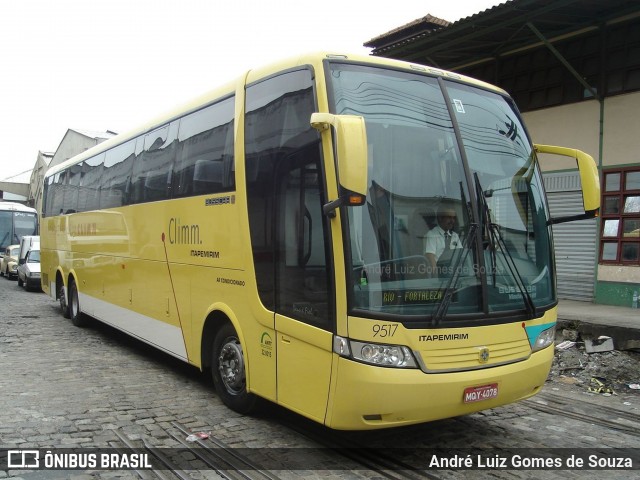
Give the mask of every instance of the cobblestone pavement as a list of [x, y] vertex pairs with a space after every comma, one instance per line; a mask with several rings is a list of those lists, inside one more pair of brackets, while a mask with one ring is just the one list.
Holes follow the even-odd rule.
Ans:
[[[243, 417], [227, 409], [216, 396], [207, 375], [101, 324], [78, 329], [60, 315], [57, 303], [42, 293], [23, 291], [14, 281], [0, 280], [0, 448], [24, 449], [35, 448], [110, 447], [121, 444], [118, 434], [135, 441], [144, 438], [157, 448], [177, 445], [168, 432], [175, 430], [173, 422], [178, 422], [193, 431], [211, 431], [229, 446], [252, 448], [281, 447], [314, 447], [313, 442], [283, 425], [280, 419], [283, 414], [271, 415], [268, 408], [261, 416]], [[404, 429], [344, 434], [344, 438], [380, 448], [409, 447], [452, 449], [477, 448], [562, 448], [591, 449], [640, 447], [639, 424], [635, 423], [636, 432], [622, 431], [574, 418], [538, 411], [525, 402], [467, 416]], [[601, 479], [626, 479], [640, 475], [640, 471], [611, 470], [606, 472], [594, 470], [572, 471], [529, 470], [461, 471], [449, 469], [430, 472], [431, 478], [560, 478]], [[0, 470], [0, 478], [32, 480], [139, 478], [135, 471], [42, 471]], [[550, 384], [544, 389], [549, 393], [584, 402], [637, 414], [640, 410], [640, 398], [588, 396], [562, 389], [562, 385]], [[366, 471], [331, 470], [317, 471], [290, 471], [284, 478], [381, 478], [380, 474]], [[192, 478], [219, 478], [215, 471], [190, 471]]]

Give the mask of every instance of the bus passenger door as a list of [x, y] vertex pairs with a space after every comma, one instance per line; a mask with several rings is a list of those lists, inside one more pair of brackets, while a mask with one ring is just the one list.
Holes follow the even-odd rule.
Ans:
[[330, 293], [327, 221], [321, 210], [322, 201], [319, 145], [311, 144], [284, 160], [278, 169], [276, 192], [276, 266], [275, 270], [277, 350], [277, 390], [279, 403], [293, 410], [322, 422], [325, 417], [330, 383], [332, 359], [332, 337], [333, 297]]

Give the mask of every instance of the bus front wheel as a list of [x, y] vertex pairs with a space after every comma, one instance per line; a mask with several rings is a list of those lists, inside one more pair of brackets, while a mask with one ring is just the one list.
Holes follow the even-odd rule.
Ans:
[[237, 412], [243, 414], [248, 414], [256, 410], [257, 397], [253, 394], [247, 392], [246, 385], [245, 359], [242, 347], [237, 334], [232, 325], [226, 323], [218, 332], [213, 342], [211, 368], [214, 385], [218, 395], [225, 405]]

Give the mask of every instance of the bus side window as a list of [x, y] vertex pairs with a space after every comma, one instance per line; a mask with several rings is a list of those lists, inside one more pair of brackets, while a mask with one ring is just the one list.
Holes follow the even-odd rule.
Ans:
[[170, 181], [176, 149], [178, 128], [178, 120], [155, 130], [144, 137], [144, 151], [135, 159], [131, 181], [131, 203], [141, 203], [168, 199], [170, 192]]
[[42, 216], [47, 217], [52, 216], [52, 212], [51, 203], [52, 195], [54, 191], [53, 182], [53, 176], [49, 177], [45, 177], [43, 185], [42, 204]]
[[[105, 153], [101, 153], [96, 156], [86, 160], [82, 163], [80, 183], [78, 191], [78, 206], [77, 211], [81, 212], [84, 211], [96, 210], [99, 208], [100, 188], [101, 177], [103, 172]], [[54, 210], [52, 214], [56, 215], [60, 213]]]
[[222, 190], [222, 186], [223, 166], [222, 162], [211, 160], [196, 160], [195, 165], [193, 179], [193, 189], [195, 195], [210, 193]]
[[230, 97], [217, 103], [181, 118], [178, 138], [179, 146], [172, 180], [173, 198], [229, 191], [235, 189], [235, 181], [233, 169], [234, 155], [233, 149], [234, 97]]
[[63, 199], [64, 194], [63, 187], [63, 178], [61, 171], [50, 177], [50, 186], [48, 190], [47, 208], [49, 209], [49, 216], [59, 215], [62, 211]]
[[67, 169], [67, 182], [64, 188], [64, 195], [62, 208], [65, 214], [73, 213], [77, 211], [78, 205], [78, 190], [81, 174], [81, 167], [78, 165], [73, 165]]
[[129, 141], [108, 151], [107, 150], [104, 167], [104, 172], [103, 187], [100, 193], [100, 208], [111, 208], [125, 205], [127, 201], [126, 195], [127, 185], [131, 175], [132, 167], [135, 156], [135, 139]]

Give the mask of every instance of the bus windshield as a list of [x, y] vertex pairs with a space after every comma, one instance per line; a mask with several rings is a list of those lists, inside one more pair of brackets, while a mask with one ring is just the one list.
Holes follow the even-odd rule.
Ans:
[[452, 80], [413, 73], [336, 62], [329, 65], [332, 107], [337, 114], [361, 115], [365, 118], [368, 142], [368, 192], [365, 206], [346, 208], [348, 256], [347, 263], [352, 287], [350, 307], [352, 314], [374, 317], [385, 314], [407, 315], [419, 322], [429, 317], [434, 324], [485, 317], [495, 313], [535, 315], [537, 308], [552, 304], [555, 298], [550, 230], [541, 177], [533, 149], [519, 116], [510, 99], [497, 93]]
[[0, 248], [4, 249], [11, 244], [19, 244], [22, 237], [26, 235], [33, 235], [37, 234], [37, 213], [17, 211], [10, 209], [3, 210], [0, 204]]

